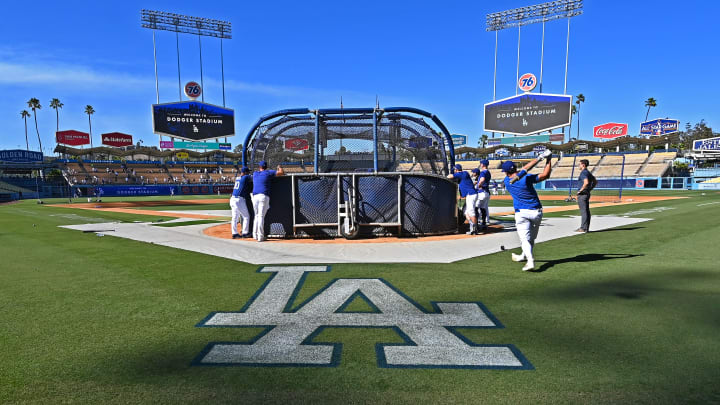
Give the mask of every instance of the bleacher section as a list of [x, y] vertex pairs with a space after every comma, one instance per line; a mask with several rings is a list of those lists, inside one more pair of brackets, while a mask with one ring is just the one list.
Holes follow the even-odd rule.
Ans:
[[0, 193], [23, 193], [27, 194], [34, 193], [34, 191], [32, 190], [21, 187], [16, 186], [2, 181], [0, 181]]
[[664, 163], [670, 161], [676, 158], [677, 156], [677, 152], [660, 152], [656, 153], [653, 153], [648, 160], [647, 164], [651, 164]]
[[237, 166], [212, 163], [187, 163], [187, 164], [171, 162], [164, 164], [160, 162], [96, 162], [86, 163], [75, 162], [63, 163], [61, 169], [64, 175], [71, 185], [90, 185], [159, 184], [232, 183], [238, 172]]
[[[237, 166], [220, 162], [164, 162], [130, 161], [126, 162], [114, 161], [67, 161], [59, 165], [70, 185], [78, 186], [142, 184], [149, 185], [232, 183], [239, 170]], [[586, 158], [589, 162], [589, 168], [595, 177], [602, 178], [662, 177], [669, 169], [678, 152], [663, 152], [649, 154], [643, 153], [575, 155], [567, 155], [555, 160], [550, 179], [566, 179], [579, 176], [579, 160]], [[432, 173], [433, 169], [429, 162], [400, 162], [394, 170], [399, 172]], [[504, 159], [491, 159], [489, 165], [492, 178], [499, 181], [506, 176], [499, 168]], [[310, 173], [313, 169], [312, 165], [283, 165], [285, 173]], [[468, 172], [480, 166], [480, 159], [456, 161]], [[509, 158], [515, 162], [520, 170], [530, 158]], [[541, 173], [544, 165], [540, 163], [529, 172], [535, 174]]]
[[666, 163], [662, 163], [648, 164], [644, 166], [638, 175], [638, 176], [643, 177], [662, 177], [669, 168], [672, 162], [668, 162]]

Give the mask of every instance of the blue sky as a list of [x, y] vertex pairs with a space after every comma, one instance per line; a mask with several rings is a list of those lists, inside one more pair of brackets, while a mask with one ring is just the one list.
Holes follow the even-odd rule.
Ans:
[[[55, 113], [47, 104], [55, 96], [65, 104], [60, 113], [60, 129], [88, 130], [85, 104], [94, 106], [93, 124], [94, 142], [100, 144], [100, 133], [119, 131], [132, 134], [146, 145], [158, 145], [158, 136], [153, 134], [150, 114], [155, 95], [151, 31], [140, 28], [140, 10], [144, 8], [226, 20], [233, 24], [233, 39], [224, 42], [227, 106], [236, 110], [236, 137], [230, 139], [235, 146], [258, 117], [274, 110], [296, 107], [338, 107], [342, 95], [345, 107], [372, 107], [378, 94], [381, 106], [413, 106], [435, 113], [453, 133], [469, 134], [473, 146], [482, 133], [483, 104], [492, 100], [494, 34], [485, 32], [485, 14], [537, 3], [532, 1], [479, 2], [372, 1], [360, 2], [230, 2], [134, 1], [117, 2], [12, 2], [2, 5], [6, 17], [0, 28], [0, 84], [4, 90], [0, 102], [0, 149], [25, 148], [24, 124], [19, 114], [30, 97], [38, 97], [43, 107], [38, 113], [38, 124], [46, 154], [54, 147]], [[718, 131], [720, 124], [715, 104], [720, 66], [717, 42], [720, 37], [720, 27], [715, 21], [720, 9], [720, 2], [688, 0], [684, 2], [585, 0], [584, 14], [571, 20], [568, 94], [585, 94], [580, 117], [580, 138], [591, 139], [593, 125], [609, 122], [627, 122], [636, 133], [645, 116], [644, 100], [651, 96], [659, 101], [649, 118], [670, 117], [694, 124], [703, 118]], [[565, 57], [566, 19], [546, 24], [544, 92], [562, 94]], [[517, 28], [499, 32], [497, 99], [515, 95]], [[161, 103], [178, 100], [174, 33], [157, 32]], [[206, 102], [221, 104], [219, 40], [203, 37], [203, 62]], [[520, 72], [540, 73], [541, 24], [522, 28]], [[180, 36], [181, 82], [200, 81], [197, 36]], [[30, 149], [38, 150], [33, 122], [29, 121]]]

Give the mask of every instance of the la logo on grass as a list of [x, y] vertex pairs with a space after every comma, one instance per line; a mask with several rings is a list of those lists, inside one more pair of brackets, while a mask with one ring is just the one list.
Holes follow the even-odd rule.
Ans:
[[[211, 342], [194, 361], [194, 365], [219, 366], [300, 366], [333, 367], [340, 363], [342, 344], [315, 342], [314, 338], [325, 328], [339, 327], [350, 328], [390, 328], [399, 334], [406, 343], [375, 345], [379, 367], [437, 368], [532, 369], [533, 367], [512, 344], [497, 345], [475, 344], [456, 331], [461, 328], [503, 328], [502, 324], [479, 302], [432, 302], [435, 312], [428, 312], [383, 279], [335, 279], [295, 309], [290, 310], [307, 274], [314, 272], [329, 272], [328, 266], [276, 266], [259, 268], [258, 272], [272, 274], [266, 282], [239, 312], [213, 312], [196, 326], [201, 327], [265, 327], [264, 331], [249, 342]], [[346, 311], [359, 299], [363, 299], [372, 311], [356, 312]]]

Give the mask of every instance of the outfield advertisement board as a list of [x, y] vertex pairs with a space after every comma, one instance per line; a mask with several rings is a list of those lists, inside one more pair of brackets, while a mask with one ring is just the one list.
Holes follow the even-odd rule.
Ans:
[[600, 125], [593, 127], [593, 137], [595, 138], [612, 139], [628, 135], [628, 124], [624, 123], [608, 123]]
[[485, 104], [484, 109], [484, 130], [488, 132], [496, 132], [520, 135], [527, 135], [570, 125], [572, 96], [568, 95], [544, 94], [536, 94], [528, 93]]
[[514, 136], [488, 139], [487, 146], [508, 145], [521, 145], [537, 143], [560, 142], [564, 140], [564, 134], [551, 134], [547, 135]]
[[641, 123], [641, 135], [654, 135], [654, 136], [667, 134], [677, 132], [679, 131], [679, 120], [671, 119], [657, 119]]
[[43, 162], [43, 156], [42, 152], [37, 152], [17, 149], [15, 150], [0, 150], [0, 161], [5, 162], [22, 163], [26, 163]]
[[456, 134], [452, 134], [451, 136], [454, 148], [455, 147], [456, 148], [460, 147], [468, 145], [467, 144], [467, 137], [466, 135]]
[[299, 138], [293, 138], [285, 140], [284, 145], [284, 150], [294, 152], [299, 152], [309, 150], [309, 143], [307, 139]]
[[102, 140], [102, 144], [107, 146], [118, 147], [130, 146], [133, 144], [133, 140], [132, 135], [116, 132], [106, 133], [101, 135]]
[[94, 188], [94, 190], [90, 190], [88, 195], [94, 195], [96, 190], [98, 196], [139, 196], [166, 195], [177, 194], [179, 190], [179, 186], [161, 185], [149, 185], [145, 186], [99, 186]]
[[716, 137], [714, 138], [709, 138], [693, 141], [693, 151], [720, 151], [720, 137]]
[[73, 146], [78, 146], [90, 144], [90, 137], [89, 133], [73, 130], [67, 130], [63, 131], [56, 131], [56, 143]]
[[234, 123], [234, 110], [195, 101], [179, 102], [152, 105], [154, 130], [155, 134], [166, 135], [192, 141], [199, 141], [216, 138], [234, 136], [235, 132]]
[[231, 143], [201, 142], [189, 142], [175, 141], [173, 147], [176, 149], [197, 149], [220, 150], [231, 150]]
[[228, 151], [231, 150], [231, 143], [204, 142], [196, 142], [174, 141], [160, 141], [160, 149], [195, 149], [218, 150], [224, 150]]

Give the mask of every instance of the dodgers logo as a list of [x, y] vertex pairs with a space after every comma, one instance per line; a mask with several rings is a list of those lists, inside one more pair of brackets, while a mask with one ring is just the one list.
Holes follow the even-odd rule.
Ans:
[[[308, 273], [330, 271], [326, 266], [261, 267], [258, 272], [272, 274], [268, 280], [239, 312], [213, 312], [196, 326], [201, 327], [265, 327], [264, 331], [250, 342], [211, 342], [194, 361], [193, 365], [276, 366], [338, 366], [343, 344], [314, 342], [314, 337], [327, 327], [391, 328], [404, 339], [405, 344], [376, 344], [377, 359], [379, 367], [435, 368], [532, 369], [533, 367], [513, 345], [475, 344], [456, 331], [460, 328], [503, 328], [502, 324], [479, 302], [432, 302], [435, 312], [428, 312], [383, 279], [335, 279], [295, 309], [290, 309]], [[342, 312], [358, 296], [373, 307], [374, 312]]]

